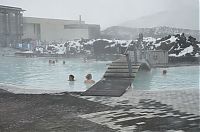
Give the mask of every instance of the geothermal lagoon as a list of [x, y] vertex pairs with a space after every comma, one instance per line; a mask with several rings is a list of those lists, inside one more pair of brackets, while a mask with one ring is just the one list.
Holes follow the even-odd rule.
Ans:
[[[93, 79], [97, 82], [102, 78], [106, 70], [108, 65], [112, 61], [101, 61], [89, 60], [85, 63], [82, 58], [44, 58], [35, 58], [13, 57], [0, 57], [0, 86], [9, 86], [7, 90], [16, 93], [43, 93], [71, 92], [82, 92], [87, 90], [87, 86], [83, 83], [87, 74], [90, 73], [93, 75]], [[151, 69], [151, 71], [139, 71], [136, 76], [133, 82], [133, 88], [139, 90], [167, 90], [190, 89], [199, 88], [199, 66], [185, 66], [183, 67], [157, 68]], [[72, 82], [67, 81], [70, 74], [74, 75], [76, 81]], [[56, 64], [49, 64], [49, 60], [57, 60]], [[163, 68], [167, 70], [167, 74], [163, 76], [162, 72]], [[65, 64], [62, 62], [65, 61]]]

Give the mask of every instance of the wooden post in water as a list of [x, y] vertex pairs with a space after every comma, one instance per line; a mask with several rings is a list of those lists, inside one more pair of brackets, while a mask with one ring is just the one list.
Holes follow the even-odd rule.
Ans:
[[126, 55], [127, 63], [128, 63], [129, 75], [131, 79], [132, 69], [132, 65], [130, 55], [128, 52]]

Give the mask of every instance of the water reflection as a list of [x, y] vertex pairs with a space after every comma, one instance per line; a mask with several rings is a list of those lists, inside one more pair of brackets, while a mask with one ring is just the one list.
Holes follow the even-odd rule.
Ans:
[[[161, 90], [180, 89], [186, 89], [199, 88], [199, 66], [185, 66], [183, 67], [178, 67], [162, 68], [150, 69], [152, 70], [148, 72], [146, 71], [139, 71], [136, 76], [135, 81], [134, 79], [133, 85], [135, 89], [146, 90]], [[163, 75], [163, 70], [167, 70], [167, 74]]]
[[[80, 59], [74, 59], [62, 58], [58, 59], [57, 63], [53, 64], [54, 65], [49, 65], [49, 59], [54, 59], [52, 58], [24, 58], [6, 57], [2, 57], [0, 63], [0, 83], [9, 84], [14, 84], [18, 86], [24, 86], [27, 88], [29, 87], [33, 89], [52, 90], [76, 91], [83, 91], [86, 89], [84, 84], [85, 76], [86, 74], [91, 73], [94, 75], [94, 80], [100, 80], [107, 68], [107, 63], [111, 63], [109, 61], [99, 62], [93, 61], [85, 63]], [[75, 76], [75, 80], [74, 84], [68, 82], [68, 75], [69, 75], [72, 74]], [[65, 65], [63, 65], [63, 61], [66, 61]]]
[[[0, 57], [0, 83], [7, 84], [13, 84], [19, 86], [25, 86], [25, 88], [48, 90], [78, 91], [85, 91], [89, 86], [84, 85], [85, 76], [89, 73], [93, 74], [93, 78], [97, 83], [101, 79], [107, 68], [107, 64], [111, 62], [107, 61], [89, 61], [86, 63], [83, 62], [82, 59], [61, 59], [63, 58], [58, 59], [58, 62], [53, 65], [49, 65], [49, 59], [53, 58], [26, 58], [4, 57]], [[175, 67], [167, 68], [167, 74], [163, 76], [163, 68], [152, 69], [151, 71], [139, 71], [136, 76], [133, 82], [134, 89], [147, 90], [162, 90], [177, 89], [181, 89], [185, 88], [188, 89], [195, 88], [199, 88], [199, 66], [191, 66], [189, 67]], [[68, 75], [73, 74], [75, 77], [76, 82], [70, 83], [68, 81]], [[63, 65], [63, 60], [65, 61], [65, 65]]]
[[153, 70], [149, 71], [139, 71], [137, 74], [135, 79], [134, 80], [133, 85], [134, 89], [143, 90], [150, 90], [151, 86], [150, 88], [152, 78], [153, 78], [154, 73], [155, 75], [155, 71], [151, 71]]
[[75, 81], [69, 81], [69, 86], [71, 91], [74, 91], [74, 85]]

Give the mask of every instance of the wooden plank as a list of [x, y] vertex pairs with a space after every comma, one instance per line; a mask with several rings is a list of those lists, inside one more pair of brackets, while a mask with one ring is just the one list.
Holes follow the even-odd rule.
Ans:
[[[111, 63], [110, 66], [127, 66], [129, 64], [127, 63]], [[141, 66], [139, 65], [137, 65], [132, 63], [132, 66], [139, 67]]]
[[[129, 72], [108, 72], [106, 71], [104, 75], [114, 75], [119, 76], [117, 75], [121, 76], [119, 75], [124, 76], [129, 75]], [[136, 76], [136, 72], [132, 72], [131, 75]]]
[[131, 63], [132, 67], [132, 72], [130, 77], [129, 73], [129, 69], [128, 64], [126, 58], [126, 56], [123, 56], [122, 58], [109, 64], [108, 68], [104, 75], [103, 76], [104, 78], [98, 82], [89, 89], [84, 92], [83, 95], [88, 96], [112, 96], [117, 97], [121, 96], [132, 83], [132, 82], [136, 75], [139, 69], [141, 64], [140, 63], [134, 64], [136, 63]]
[[[114, 62], [116, 61], [110, 63], [113, 64], [118, 64], [125, 63], [129, 63], [126, 61], [120, 61]], [[133, 64], [140, 65], [141, 63], [130, 62]]]
[[109, 96], [118, 97], [122, 95], [124, 92], [125, 94], [126, 89], [129, 87], [133, 80], [131, 79], [103, 79], [105, 80], [101, 80], [95, 84], [89, 89], [87, 90], [83, 93], [81, 94], [84, 96]]
[[[106, 73], [107, 72], [116, 73], [129, 73], [129, 69], [107, 69]], [[138, 69], [132, 69], [132, 73], [134, 73], [138, 72]]]
[[[108, 69], [128, 69], [128, 66], [109, 66]], [[132, 66], [132, 69], [139, 69], [139, 66]]]
[[122, 57], [124, 58], [121, 58], [113, 62], [127, 62], [127, 58], [126, 57]]
[[104, 75], [104, 78], [112, 77], [119, 78], [134, 78], [136, 75], [136, 73], [132, 73], [130, 77], [129, 73], [107, 73], [107, 71]]

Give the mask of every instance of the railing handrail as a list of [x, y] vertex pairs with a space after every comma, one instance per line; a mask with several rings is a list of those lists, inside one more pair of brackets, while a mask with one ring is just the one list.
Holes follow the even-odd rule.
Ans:
[[124, 50], [124, 55], [126, 55], [129, 48], [132, 41], [128, 44], [128, 45], [125, 51]]

